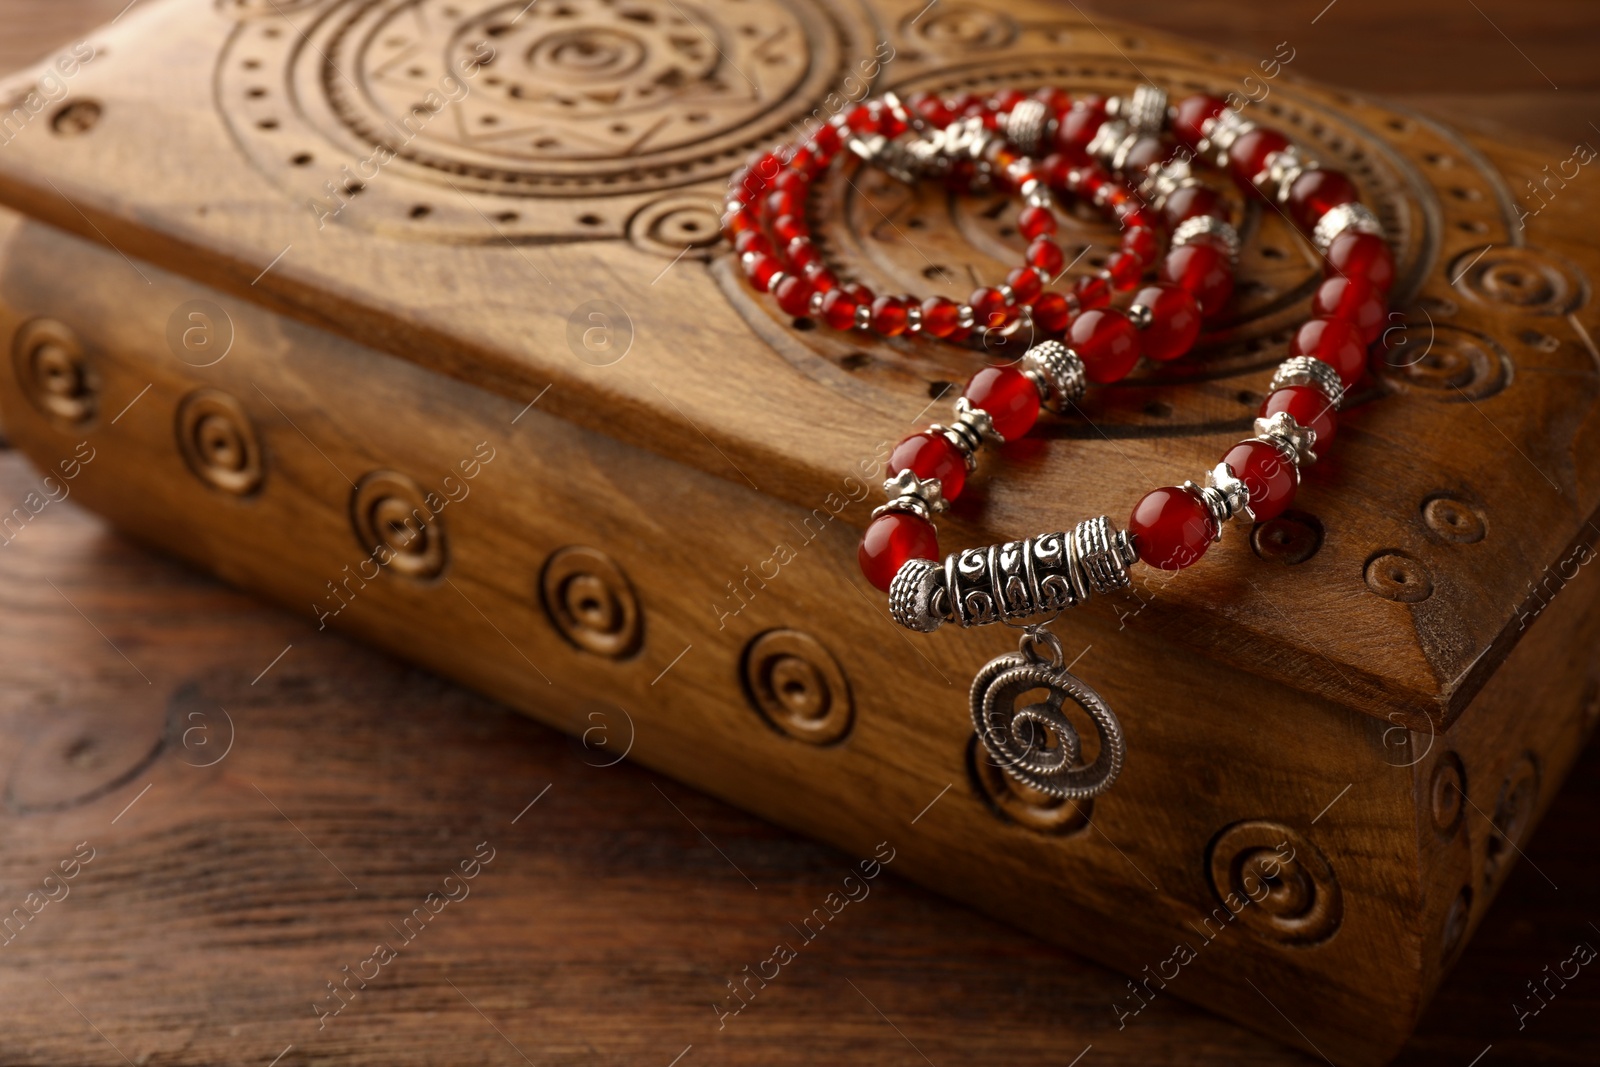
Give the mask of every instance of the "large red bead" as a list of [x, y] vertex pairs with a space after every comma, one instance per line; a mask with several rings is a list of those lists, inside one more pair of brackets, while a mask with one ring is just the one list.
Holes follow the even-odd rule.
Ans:
[[758, 252], [743, 262], [743, 270], [756, 290], [764, 292], [768, 290], [771, 280], [779, 271], [779, 264], [773, 256]]
[[1015, 301], [1020, 304], [1030, 304], [1040, 295], [1042, 288], [1042, 279], [1036, 269], [1029, 267], [1014, 268], [1008, 273], [1006, 283], [1012, 290]]
[[857, 310], [860, 305], [853, 295], [841, 289], [834, 289], [826, 294], [823, 300], [821, 310], [822, 316], [827, 325], [836, 330], [848, 330], [854, 328]]
[[1300, 327], [1290, 342], [1289, 353], [1292, 357], [1301, 355], [1314, 357], [1332, 366], [1338, 373], [1342, 383], [1348, 387], [1358, 381], [1365, 371], [1367, 362], [1367, 348], [1355, 326], [1346, 320], [1319, 317], [1309, 320]]
[[1103, 122], [1105, 117], [1103, 109], [1076, 106], [1061, 117], [1058, 127], [1056, 146], [1060, 152], [1076, 162], [1083, 163], [1088, 161], [1086, 149]]
[[1228, 151], [1228, 169], [1236, 182], [1246, 186], [1265, 169], [1267, 158], [1274, 153], [1286, 149], [1290, 143], [1285, 136], [1275, 130], [1259, 127], [1241, 135], [1233, 142]]
[[779, 283], [774, 292], [779, 307], [788, 314], [797, 317], [808, 315], [810, 311], [810, 302], [815, 287], [803, 277], [791, 274], [784, 277]]
[[1329, 248], [1327, 260], [1331, 268], [1341, 275], [1364, 278], [1381, 292], [1387, 293], [1395, 280], [1396, 269], [1392, 253], [1386, 241], [1374, 234], [1347, 231], [1335, 239]]
[[959, 324], [959, 305], [947, 298], [935, 296], [927, 298], [922, 305], [922, 332], [937, 339], [947, 338], [954, 332]]
[[1165, 258], [1161, 272], [1162, 280], [1186, 290], [1195, 298], [1204, 316], [1213, 317], [1223, 310], [1232, 296], [1234, 284], [1232, 266], [1226, 253], [1210, 242], [1199, 241], [1170, 250]]
[[1121, 380], [1132, 370], [1140, 355], [1138, 331], [1124, 313], [1115, 309], [1103, 308], [1087, 310], [1076, 319], [1069, 332], [1069, 345], [1082, 358], [1086, 377], [1091, 382], [1102, 384]]
[[1167, 197], [1162, 206], [1162, 214], [1169, 228], [1175, 230], [1183, 221], [1203, 215], [1226, 219], [1228, 214], [1223, 196], [1207, 184], [1179, 187]]
[[1342, 172], [1335, 170], [1313, 169], [1302, 174], [1291, 186], [1289, 201], [1290, 210], [1296, 222], [1307, 231], [1313, 230], [1322, 216], [1335, 207], [1357, 201], [1359, 194], [1353, 182]]
[[1317, 289], [1312, 304], [1314, 314], [1349, 321], [1356, 327], [1364, 343], [1369, 345], [1383, 333], [1387, 315], [1387, 304], [1384, 294], [1362, 277], [1333, 277], [1325, 280]]
[[1138, 257], [1142, 263], [1148, 264], [1154, 261], [1159, 245], [1157, 234], [1153, 228], [1141, 225], [1130, 225], [1124, 230], [1120, 243], [1122, 251]]
[[1187, 97], [1178, 103], [1172, 129], [1178, 141], [1191, 149], [1195, 149], [1204, 135], [1204, 125], [1206, 121], [1220, 115], [1227, 105], [1223, 100], [1204, 94], [1197, 94]]
[[1193, 347], [1201, 328], [1201, 317], [1198, 303], [1188, 291], [1171, 284], [1144, 288], [1134, 296], [1134, 303], [1151, 309], [1151, 324], [1139, 333], [1143, 355], [1158, 361], [1174, 360], [1186, 354]]
[[1285, 386], [1274, 391], [1266, 397], [1259, 411], [1260, 416], [1269, 418], [1281, 412], [1289, 414], [1299, 425], [1312, 429], [1317, 436], [1313, 448], [1319, 456], [1324, 454], [1324, 449], [1335, 439], [1337, 427], [1337, 414], [1334, 406], [1320, 389], [1312, 386]]
[[1014, 367], [986, 367], [976, 373], [967, 383], [963, 394], [970, 405], [989, 413], [995, 432], [1008, 441], [1021, 437], [1033, 427], [1039, 415], [1041, 400], [1037, 388], [1031, 380]]
[[907, 512], [890, 511], [881, 515], [869, 524], [858, 549], [858, 558], [863, 574], [872, 585], [886, 593], [901, 566], [911, 559], [938, 559], [939, 553], [936, 530], [930, 522]]
[[871, 306], [870, 323], [871, 328], [882, 336], [889, 337], [897, 336], [905, 332], [908, 322], [908, 305], [905, 299], [897, 296], [885, 295], [877, 298]]
[[1252, 511], [1257, 521], [1265, 521], [1280, 515], [1291, 503], [1298, 485], [1296, 467], [1273, 445], [1257, 440], [1247, 440], [1235, 445], [1222, 459], [1246, 486]]
[[932, 431], [925, 431], [903, 439], [890, 454], [888, 464], [890, 475], [909, 469], [921, 480], [937, 478], [941, 484], [941, 494], [944, 499], [952, 500], [959, 496], [964, 486], [967, 471], [965, 458], [952, 442], [942, 434]]
[[1053, 234], [1057, 231], [1058, 225], [1053, 212], [1048, 208], [1036, 205], [1029, 205], [1019, 214], [1018, 229], [1024, 237], [1030, 240]]
[[1129, 519], [1128, 530], [1141, 560], [1163, 570], [1178, 570], [1193, 564], [1205, 553], [1217, 531], [1216, 524], [1205, 504], [1194, 494], [1180, 487], [1163, 487], [1146, 494], [1136, 505]]
[[1031, 241], [1026, 254], [1028, 263], [1050, 277], [1055, 277], [1061, 270], [1065, 262], [1064, 255], [1059, 245], [1048, 237], [1041, 237]]

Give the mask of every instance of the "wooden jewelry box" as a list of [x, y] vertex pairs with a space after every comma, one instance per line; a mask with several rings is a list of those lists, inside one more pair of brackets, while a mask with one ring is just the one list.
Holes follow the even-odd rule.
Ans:
[[[862, 858], [889, 844], [897, 871], [1128, 974], [1105, 1008], [1128, 1027], [1166, 994], [1190, 1000], [1343, 1064], [1383, 1062], [1401, 1045], [1600, 715], [1599, 598], [1589, 577], [1600, 497], [1592, 226], [1600, 193], [1549, 175], [1572, 153], [1463, 138], [1419, 116], [1300, 81], [1287, 54], [1232, 59], [1045, 3], [597, 0], [498, 6], [467, 0], [162, 2], [143, 3], [60, 59], [10, 81], [0, 200], [20, 213], [0, 223], [0, 406], [14, 444], [131, 536], [503, 700], [564, 731], [625, 730], [631, 758]], [[1401, 272], [1386, 350], [1288, 516], [1227, 534], [1201, 565], [1076, 609], [1055, 627], [1077, 669], [1123, 716], [1130, 757], [1116, 788], [1092, 802], [1054, 805], [1020, 791], [975, 752], [964, 689], [978, 666], [1016, 641], [1003, 629], [903, 634], [856, 571], [855, 550], [892, 442], [947, 410], [946, 392], [975, 368], [974, 355], [915, 340], [871, 342], [787, 317], [745, 285], [716, 231], [722, 182], [748, 153], [867, 94], [1051, 86], [1122, 93], [1144, 79], [1178, 92], [1269, 92], [1253, 109], [1356, 178], [1393, 238]], [[1056, 420], [985, 467], [943, 526], [947, 549], [1045, 532], [1103, 513], [1120, 522], [1145, 489], [1198, 476], [1249, 423], [1320, 273], [1315, 253], [1274, 214], [1240, 203], [1246, 247], [1236, 307], [1195, 356], [1090, 394], [1085, 421]], [[955, 197], [859, 169], [830, 178], [815, 219], [830, 262], [883, 290], [963, 295], [1021, 248], [1005, 198]], [[1098, 265], [1115, 235], [1086, 214], [1065, 237]]]

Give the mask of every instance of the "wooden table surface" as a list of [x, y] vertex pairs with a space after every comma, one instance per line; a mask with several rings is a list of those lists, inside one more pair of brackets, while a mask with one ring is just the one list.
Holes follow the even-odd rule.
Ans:
[[[0, 773], [6, 774], [0, 830], [0, 986], [0, 1063], [719, 1064], [1255, 1064], [1316, 1062], [1169, 998], [1118, 1031], [1111, 1007], [1124, 979], [884, 875], [737, 1014], [719, 1018], [713, 1006], [842, 881], [849, 860], [616, 759], [630, 735], [625, 712], [597, 708], [587, 744], [566, 739], [442, 681], [312, 628], [128, 543], [68, 500], [51, 502], [0, 547]], [[1083, 6], [1262, 55], [1289, 39], [1301, 73], [1391, 96], [1458, 123], [1600, 144], [1600, 8], [1573, 0], [1337, 0], [1333, 3], [1102, 1]], [[1409, 1064], [1590, 1064], [1600, 1043], [1600, 976], [1547, 981], [1581, 942], [1600, 946], [1600, 903], [1592, 843], [1600, 812], [1600, 751], [1589, 749], [1399, 1062]], [[124, 7], [125, 0], [14, 0], [1, 6], [0, 71], [41, 57]], [[20, 457], [0, 450], [0, 511], [42, 488]], [[1289, 1032], [1263, 1000], [1262, 1029]]]

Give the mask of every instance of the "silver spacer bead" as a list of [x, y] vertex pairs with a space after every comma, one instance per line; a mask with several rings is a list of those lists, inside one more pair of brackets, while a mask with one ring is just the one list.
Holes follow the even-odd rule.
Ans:
[[1193, 175], [1191, 164], [1185, 159], [1175, 159], [1151, 165], [1137, 187], [1140, 198], [1150, 203], [1155, 210], [1159, 211], [1168, 197], [1179, 188], [1200, 183]]
[[1004, 127], [1008, 138], [1014, 147], [1025, 156], [1037, 156], [1046, 143], [1047, 126], [1052, 117], [1051, 110], [1045, 102], [1034, 98], [1028, 98], [1018, 103], [1007, 116]]
[[945, 583], [945, 569], [941, 563], [924, 559], [911, 559], [902, 565], [892, 581], [889, 592], [889, 605], [891, 616], [896, 623], [915, 632], [926, 633], [933, 632], [950, 616], [949, 599]]
[[1168, 105], [1168, 93], [1150, 84], [1142, 84], [1136, 88], [1128, 102], [1126, 118], [1130, 129], [1141, 134], [1160, 135], [1167, 126], [1169, 112]]
[[956, 426], [968, 428], [980, 443], [987, 441], [997, 444], [1005, 444], [1005, 438], [996, 432], [993, 426], [992, 419], [988, 412], [983, 409], [972, 406], [963, 395], [954, 402], [957, 415]]
[[918, 514], [925, 519], [948, 510], [948, 501], [943, 498], [940, 479], [919, 479], [915, 473], [906, 468], [886, 480], [883, 484], [884, 491], [889, 498], [888, 502], [873, 511], [872, 517], [891, 511], [905, 511]]
[[1153, 310], [1149, 307], [1138, 303], [1128, 306], [1126, 314], [1137, 330], [1145, 330], [1151, 327], [1154, 321]]
[[1202, 493], [1208, 489], [1220, 494], [1227, 511], [1227, 518], [1255, 522], [1255, 516], [1249, 504], [1249, 493], [1246, 484], [1236, 476], [1230, 465], [1225, 462], [1221, 462], [1207, 474]]
[[1299, 469], [1316, 461], [1314, 450], [1316, 439], [1315, 430], [1300, 425], [1288, 412], [1279, 412], [1270, 417], [1256, 419], [1254, 425], [1256, 439], [1272, 445], [1294, 466], [1298, 482]]
[[1229, 108], [1207, 122], [1203, 137], [1198, 146], [1201, 157], [1212, 157], [1219, 168], [1226, 169], [1229, 149], [1238, 138], [1256, 128], [1255, 123], [1242, 117], [1241, 113]]
[[1220, 542], [1222, 538], [1222, 531], [1230, 516], [1227, 501], [1222, 491], [1207, 485], [1198, 485], [1191, 480], [1186, 480], [1181, 488], [1200, 500], [1207, 510], [1213, 525], [1213, 542]]
[[920, 304], [913, 302], [907, 307], [907, 323], [906, 330], [913, 333], [920, 332], [922, 328], [923, 312]]
[[1288, 204], [1292, 187], [1299, 178], [1309, 171], [1319, 169], [1317, 163], [1302, 156], [1297, 146], [1292, 146], [1271, 154], [1266, 158], [1264, 169], [1251, 180], [1268, 198], [1282, 205]]
[[853, 328], [865, 330], [870, 327], [871, 315], [870, 307], [864, 304], [858, 304], [855, 313]]
[[1003, 283], [995, 288], [1007, 304], [1015, 304], [1015, 290], [1008, 284]]
[[1173, 248], [1181, 247], [1193, 243], [1202, 237], [1214, 237], [1222, 242], [1231, 260], [1237, 262], [1240, 249], [1240, 239], [1236, 229], [1226, 221], [1211, 215], [1197, 215], [1182, 222], [1174, 231], [1170, 243]]
[[775, 297], [777, 289], [782, 281], [790, 276], [781, 270], [773, 274], [768, 281], [767, 292]]
[[1346, 390], [1336, 369], [1325, 361], [1309, 356], [1294, 356], [1279, 365], [1269, 385], [1269, 392], [1291, 386], [1310, 386], [1319, 390], [1336, 410], [1341, 403]]
[[826, 294], [819, 290], [814, 291], [809, 301], [809, 313], [813, 316], [819, 315], [821, 311], [824, 298]]
[[1054, 209], [1054, 199], [1046, 183], [1038, 179], [1030, 179], [1019, 188], [1019, 193], [1026, 206]]
[[1086, 592], [1103, 595], [1131, 586], [1129, 568], [1139, 559], [1128, 533], [1113, 527], [1105, 515], [1096, 518], [1082, 521], [1075, 528], [1072, 539], [1078, 569], [1087, 586]]
[[974, 309], [968, 304], [963, 303], [959, 306], [957, 314], [957, 321], [959, 326], [968, 329], [973, 329], [976, 325], [976, 315]]
[[1031, 346], [1022, 359], [1022, 369], [1039, 390], [1042, 404], [1061, 415], [1078, 403], [1086, 393], [1087, 379], [1082, 360], [1073, 350], [1058, 341], [1050, 340]]
[[1312, 240], [1319, 253], [1326, 256], [1333, 242], [1342, 234], [1348, 232], [1368, 233], [1380, 236], [1384, 235], [1382, 224], [1369, 208], [1359, 203], [1353, 202], [1337, 206], [1323, 215], [1313, 230]]

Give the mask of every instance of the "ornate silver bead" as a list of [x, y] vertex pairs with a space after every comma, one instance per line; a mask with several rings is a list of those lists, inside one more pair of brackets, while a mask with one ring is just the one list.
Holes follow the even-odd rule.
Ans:
[[1240, 136], [1256, 128], [1255, 123], [1243, 118], [1239, 112], [1230, 108], [1208, 121], [1204, 136], [1198, 146], [1201, 155], [1213, 158], [1219, 168], [1227, 168], [1229, 149]]
[[948, 501], [943, 498], [941, 482], [936, 478], [923, 480], [910, 470], [904, 469], [884, 481], [883, 487], [889, 501], [873, 511], [872, 518], [889, 511], [906, 511], [914, 513], [925, 519], [948, 509]]
[[1249, 504], [1249, 493], [1246, 484], [1237, 477], [1229, 464], [1221, 462], [1206, 475], [1205, 485], [1201, 491], [1203, 499], [1208, 490], [1218, 495], [1225, 509], [1225, 514], [1219, 525], [1229, 519], [1241, 519], [1251, 522], [1255, 522], [1255, 516]]
[[1171, 247], [1181, 247], [1192, 243], [1202, 237], [1216, 238], [1222, 242], [1231, 260], [1237, 261], [1240, 249], [1240, 239], [1236, 229], [1226, 221], [1211, 215], [1198, 215], [1184, 221], [1174, 230], [1171, 242]]
[[945, 568], [932, 560], [912, 559], [903, 564], [892, 581], [889, 592], [889, 605], [891, 616], [896, 623], [913, 631], [923, 633], [934, 632], [949, 616], [949, 599], [945, 584]]
[[1080, 574], [1086, 585], [1085, 598], [1090, 593], [1104, 595], [1119, 589], [1127, 588], [1131, 583], [1129, 568], [1139, 559], [1128, 534], [1113, 527], [1106, 515], [1079, 522], [1073, 533], [1073, 547]]
[[1134, 91], [1128, 102], [1126, 119], [1131, 130], [1142, 134], [1159, 135], [1166, 127], [1168, 119], [1168, 93], [1150, 84], [1141, 84]]
[[1080, 523], [1072, 532], [1047, 533], [1030, 539], [965, 550], [946, 557], [943, 570], [949, 617], [963, 627], [1023, 619], [1072, 607], [1096, 593], [1103, 594], [1127, 587], [1131, 582], [1128, 571], [1138, 556], [1127, 534], [1114, 528], [1104, 516]]
[[1296, 356], [1285, 361], [1279, 365], [1269, 385], [1269, 392], [1291, 386], [1311, 386], [1319, 390], [1335, 409], [1339, 406], [1346, 391], [1337, 371], [1333, 366], [1317, 358], [1308, 356]]
[[1272, 445], [1294, 466], [1298, 480], [1299, 469], [1316, 461], [1314, 450], [1316, 438], [1315, 430], [1300, 425], [1288, 412], [1279, 412], [1271, 416], [1256, 419], [1254, 425], [1256, 439]]
[[1055, 120], [1046, 102], [1030, 97], [1018, 103], [1006, 117], [1005, 128], [1008, 138], [1016, 149], [1026, 156], [1037, 156], [1047, 141], [1047, 136], [1053, 132], [1047, 128]]
[[871, 311], [869, 306], [865, 304], [861, 304], [856, 307], [853, 329], [867, 329], [870, 325], [871, 315]]
[[955, 409], [957, 414], [956, 425], [970, 430], [980, 443], [984, 441], [991, 441], [997, 444], [1004, 444], [1004, 438], [995, 431], [991, 417], [986, 410], [972, 406], [963, 395], [955, 401]]
[[1313, 230], [1312, 240], [1319, 253], [1326, 256], [1334, 240], [1345, 232], [1369, 233], [1383, 237], [1383, 225], [1364, 204], [1353, 202], [1337, 206], [1323, 215]]
[[1200, 184], [1193, 174], [1190, 162], [1186, 159], [1178, 158], [1155, 164], [1147, 168], [1145, 178], [1138, 184], [1137, 191], [1141, 198], [1148, 202], [1159, 211], [1168, 197], [1179, 188], [1188, 185]]
[[907, 332], [920, 332], [922, 325], [923, 314], [921, 305], [913, 301], [907, 309]]
[[1087, 388], [1087, 380], [1082, 360], [1074, 351], [1060, 342], [1051, 340], [1030, 347], [1022, 359], [1022, 370], [1034, 383], [1045, 406], [1058, 414], [1066, 412], [1081, 400]]
[[1291, 146], [1267, 156], [1262, 172], [1254, 176], [1253, 183], [1269, 198], [1280, 204], [1287, 204], [1292, 186], [1305, 172], [1318, 168], [1318, 164], [1303, 157], [1297, 146]]
[[808, 304], [810, 314], [814, 316], [820, 314], [822, 308], [823, 300], [826, 294], [819, 290], [813, 292]]

